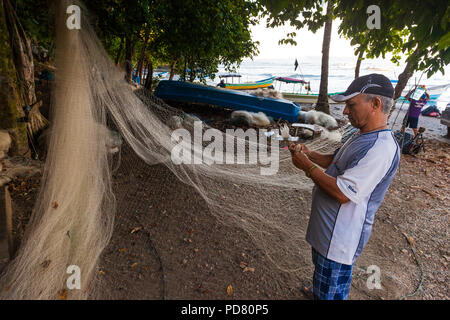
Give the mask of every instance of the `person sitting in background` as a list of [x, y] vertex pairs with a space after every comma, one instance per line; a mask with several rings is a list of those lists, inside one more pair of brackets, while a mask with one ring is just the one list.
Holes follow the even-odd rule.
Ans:
[[225, 87], [225, 80], [224, 82], [223, 78], [217, 86], [218, 87], [226, 88]]
[[[414, 89], [407, 94], [405, 98], [410, 101], [410, 105], [402, 127], [402, 133], [405, 131], [406, 127], [413, 129], [414, 137], [418, 134], [418, 121], [421, 114], [422, 109], [427, 103], [430, 98], [429, 94], [425, 91], [419, 100], [414, 100], [409, 96], [416, 90]], [[425, 89], [425, 85], [421, 87]]]

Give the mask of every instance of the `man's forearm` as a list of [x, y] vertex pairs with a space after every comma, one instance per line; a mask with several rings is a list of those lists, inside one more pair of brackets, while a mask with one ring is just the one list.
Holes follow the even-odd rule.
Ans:
[[342, 192], [337, 185], [337, 179], [327, 174], [319, 168], [317, 168], [311, 171], [310, 176], [314, 183], [322, 189], [328, 194], [334, 198], [340, 203], [342, 204], [346, 203], [350, 201]]
[[[337, 179], [327, 174], [321, 169], [316, 166], [319, 165], [319, 163], [314, 164], [312, 160], [305, 153], [301, 152], [294, 152], [292, 155], [292, 160], [294, 165], [298, 168], [304, 171], [306, 175], [310, 177], [317, 186], [318, 186], [331, 196], [333, 197], [342, 204], [350, 201], [342, 192], [337, 185]], [[325, 155], [321, 155], [319, 158], [323, 160], [326, 158]], [[324, 163], [326, 161], [319, 161], [320, 162]], [[320, 155], [318, 152], [316, 155]]]
[[318, 152], [314, 151], [311, 151], [307, 153], [306, 154], [310, 160], [321, 167], [326, 169], [327, 168], [330, 166], [334, 157], [334, 155], [332, 154], [322, 154]]

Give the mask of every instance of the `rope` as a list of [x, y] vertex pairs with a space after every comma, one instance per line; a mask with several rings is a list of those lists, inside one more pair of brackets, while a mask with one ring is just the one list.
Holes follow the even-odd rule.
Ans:
[[162, 259], [158, 251], [155, 246], [150, 233], [144, 226], [143, 230], [148, 239], [149, 245], [151, 250], [158, 261], [160, 267], [158, 271], [161, 273], [161, 300], [167, 300], [166, 276], [163, 265]]
[[407, 240], [405, 233], [404, 236], [409, 244], [415, 260], [418, 267], [419, 267], [420, 273], [420, 280], [418, 285], [413, 293], [400, 297], [399, 300], [403, 300], [407, 298], [412, 297], [419, 293], [421, 291], [423, 282], [424, 274], [423, 268], [422, 267], [417, 257], [415, 250], [413, 246], [408, 239]]

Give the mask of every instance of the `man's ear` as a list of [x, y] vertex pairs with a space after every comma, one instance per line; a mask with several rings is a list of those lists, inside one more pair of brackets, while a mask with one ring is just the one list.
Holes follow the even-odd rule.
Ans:
[[382, 106], [382, 102], [380, 98], [378, 97], [374, 97], [376, 98], [372, 99], [372, 107], [375, 109], [380, 108], [381, 111]]

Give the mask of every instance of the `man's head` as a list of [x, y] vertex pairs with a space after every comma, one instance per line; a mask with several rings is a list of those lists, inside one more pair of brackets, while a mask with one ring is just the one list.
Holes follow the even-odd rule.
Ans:
[[372, 74], [360, 77], [354, 80], [344, 94], [332, 96], [332, 99], [338, 102], [345, 102], [346, 106], [343, 114], [348, 116], [351, 125], [359, 129], [363, 128], [370, 124], [386, 121], [393, 104], [394, 89], [389, 79], [380, 74]]

